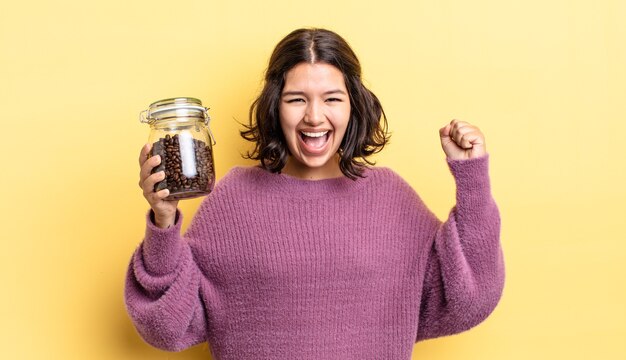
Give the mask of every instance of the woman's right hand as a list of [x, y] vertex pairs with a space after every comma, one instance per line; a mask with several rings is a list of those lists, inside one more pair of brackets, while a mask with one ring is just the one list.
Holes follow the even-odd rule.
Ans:
[[151, 144], [146, 144], [141, 150], [139, 159], [140, 169], [140, 178], [139, 185], [143, 191], [143, 195], [151, 206], [155, 216], [155, 225], [161, 228], [167, 228], [174, 225], [178, 200], [167, 201], [163, 200], [169, 195], [169, 190], [165, 189], [155, 192], [154, 189], [155, 184], [165, 178], [165, 172], [161, 171], [151, 174], [153, 168], [159, 165], [161, 160], [159, 155], [149, 157], [151, 149]]

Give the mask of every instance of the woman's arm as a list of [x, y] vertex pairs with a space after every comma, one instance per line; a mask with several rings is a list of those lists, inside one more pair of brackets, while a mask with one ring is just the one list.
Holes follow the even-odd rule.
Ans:
[[[208, 286], [193, 258], [189, 244], [180, 234], [182, 215], [178, 209], [175, 225], [163, 230], [154, 224], [152, 210], [147, 216], [147, 224], [145, 238], [132, 256], [126, 277], [125, 300], [128, 312], [136, 328], [145, 341], [154, 346], [168, 351], [179, 351], [206, 340], [207, 330], [205, 307], [200, 296], [203, 287]], [[194, 232], [197, 214], [186, 235]]]
[[500, 241], [500, 215], [496, 204], [491, 194], [488, 172], [488, 155], [467, 160], [447, 160], [457, 186], [457, 204], [451, 211], [447, 220], [439, 225], [431, 236], [433, 240], [430, 248], [422, 290], [418, 331], [416, 341], [459, 333], [475, 326], [481, 322], [493, 311], [500, 299], [503, 289], [505, 275], [503, 257]]
[[149, 343], [157, 347], [168, 350], [180, 350], [202, 341], [206, 338], [206, 326], [202, 303], [199, 297], [202, 282], [199, 270], [193, 260], [188, 243], [181, 238], [180, 231], [182, 216], [177, 208], [178, 200], [170, 201], [165, 200], [169, 193], [167, 189], [155, 191], [155, 184], [166, 176], [163, 170], [151, 173], [161, 162], [160, 155], [150, 156], [151, 145], [147, 144], [141, 149], [139, 158], [140, 174], [139, 185], [151, 208], [146, 220], [147, 224], [145, 238], [133, 255], [128, 268], [125, 287], [125, 300], [128, 312], [141, 336]]

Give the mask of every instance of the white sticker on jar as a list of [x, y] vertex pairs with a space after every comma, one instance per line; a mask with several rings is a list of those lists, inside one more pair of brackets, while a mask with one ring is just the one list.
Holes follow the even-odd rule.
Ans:
[[180, 151], [182, 166], [182, 172], [188, 179], [197, 175], [195, 155], [193, 136], [186, 130], [179, 133], [179, 141]]

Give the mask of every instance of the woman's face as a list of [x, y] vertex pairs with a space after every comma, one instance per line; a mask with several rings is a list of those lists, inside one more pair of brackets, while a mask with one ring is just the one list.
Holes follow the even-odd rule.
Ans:
[[338, 150], [344, 136], [350, 117], [350, 100], [342, 72], [334, 66], [323, 63], [300, 63], [287, 72], [279, 106], [280, 124], [291, 154], [282, 172], [297, 177], [311, 179], [321, 179], [342, 176], [339, 166]]

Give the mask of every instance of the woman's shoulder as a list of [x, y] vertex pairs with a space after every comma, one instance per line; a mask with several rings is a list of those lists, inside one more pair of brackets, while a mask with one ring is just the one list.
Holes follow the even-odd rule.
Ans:
[[412, 202], [417, 201], [421, 203], [422, 201], [420, 196], [411, 184], [398, 172], [389, 167], [383, 166], [373, 166], [368, 169], [373, 178], [372, 184], [380, 189], [384, 189], [391, 194], [390, 195], [394, 193], [400, 195], [400, 198], [410, 199], [408, 200]]
[[237, 165], [230, 168], [224, 176], [217, 182], [216, 189], [219, 187], [220, 188], [236, 186], [240, 184], [248, 183], [252, 179], [254, 179], [255, 175], [259, 170], [258, 166], [247, 166]]
[[374, 166], [368, 166], [367, 168], [367, 172], [377, 177], [395, 177], [399, 176], [392, 168], [385, 166], [381, 166], [378, 165]]
[[203, 199], [201, 210], [203, 207], [218, 206], [224, 203], [224, 201], [228, 202], [245, 196], [246, 192], [249, 191], [251, 180], [254, 176], [253, 173], [255, 172], [254, 167], [240, 166], [233, 166], [221, 178], [217, 180], [215, 185], [211, 192]]
[[367, 174], [372, 176], [374, 181], [393, 186], [411, 187], [410, 186], [407, 181], [397, 172], [390, 167], [382, 166], [370, 166], [367, 170]]
[[235, 180], [247, 177], [254, 173], [258, 168], [258, 166], [253, 166], [235, 165], [229, 169], [222, 179], [224, 181], [235, 181]]

